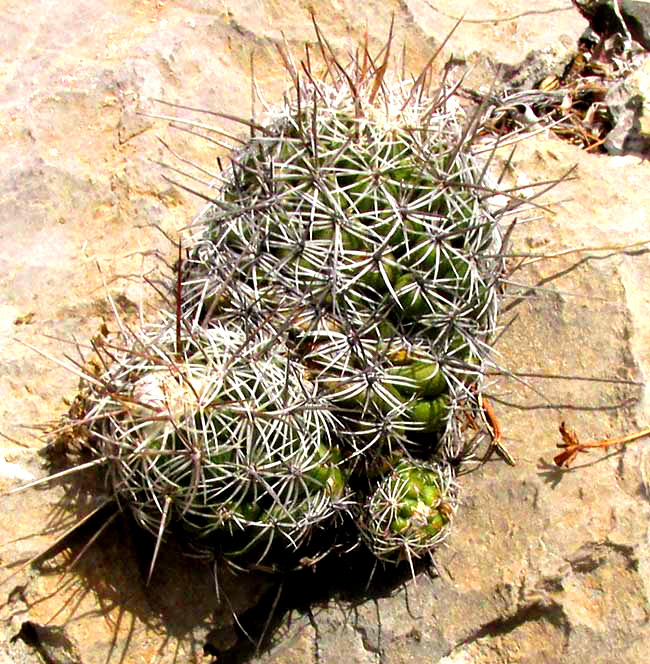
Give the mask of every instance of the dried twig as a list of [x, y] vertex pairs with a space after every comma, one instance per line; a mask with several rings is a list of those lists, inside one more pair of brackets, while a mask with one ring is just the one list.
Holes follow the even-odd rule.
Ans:
[[628, 435], [609, 440], [594, 441], [586, 443], [580, 443], [577, 435], [574, 431], [567, 428], [564, 422], [562, 422], [559, 429], [563, 441], [556, 446], [564, 450], [554, 457], [554, 462], [561, 467], [569, 468], [579, 453], [594, 448], [602, 448], [625, 444], [650, 435], [650, 427]]
[[480, 398], [480, 405], [484, 412], [486, 420], [492, 431], [492, 440], [490, 450], [496, 450], [509, 465], [514, 466], [516, 462], [502, 441], [502, 430], [499, 422], [491, 403], [488, 399], [481, 395]]

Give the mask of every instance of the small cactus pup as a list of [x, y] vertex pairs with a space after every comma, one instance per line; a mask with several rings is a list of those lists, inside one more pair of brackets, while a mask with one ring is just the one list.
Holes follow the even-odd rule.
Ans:
[[262, 333], [251, 339], [238, 328], [213, 325], [209, 329], [197, 328], [178, 336], [174, 326], [151, 327], [138, 331], [124, 352], [112, 354], [112, 363], [88, 385], [85, 397], [92, 446], [105, 460], [111, 493], [132, 512], [137, 522], [161, 540], [167, 530], [177, 531], [200, 547], [219, 551], [235, 565], [258, 566], [281, 540], [281, 551], [296, 551], [316, 527], [331, 519], [346, 505], [348, 490], [334, 438], [337, 423], [304, 375], [304, 368], [290, 360], [282, 345]]
[[338, 434], [347, 458], [366, 466], [398, 451], [424, 459], [437, 456], [457, 458], [467, 446], [457, 422], [462, 410], [474, 411], [495, 328], [505, 250], [499, 221], [522, 203], [515, 194], [506, 197], [489, 185], [488, 164], [475, 153], [474, 142], [480, 130], [480, 115], [468, 119], [455, 97], [443, 86], [430, 92], [425, 85], [428, 69], [413, 83], [389, 78], [390, 37], [381, 64], [365, 53], [344, 67], [316, 29], [327, 74], [320, 78], [307, 61], [303, 77], [288, 54], [283, 56], [294, 85], [281, 106], [269, 110], [264, 123], [245, 122], [252, 134], [243, 146], [232, 152], [230, 166], [223, 174], [196, 226], [183, 272], [183, 317], [207, 328], [225, 323], [246, 326], [263, 322], [285, 341], [295, 360], [305, 364], [319, 395], [330, 401], [343, 425]]
[[363, 541], [380, 560], [395, 562], [406, 560], [412, 565], [414, 560], [430, 552], [447, 534], [452, 516], [456, 509], [457, 495], [451, 469], [448, 465], [422, 462], [411, 459], [402, 459], [376, 485], [368, 497], [359, 520], [359, 527]]

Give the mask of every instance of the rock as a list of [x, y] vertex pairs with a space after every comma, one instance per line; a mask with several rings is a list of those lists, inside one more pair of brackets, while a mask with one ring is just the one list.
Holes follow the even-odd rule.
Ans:
[[626, 78], [610, 88], [606, 95], [605, 100], [614, 122], [614, 127], [608, 135], [604, 145], [609, 154], [616, 155], [627, 154], [650, 155], [650, 58], [646, 58], [640, 68], [635, 71]]
[[536, 89], [544, 78], [553, 75], [560, 79], [576, 54], [575, 45], [567, 36], [539, 49], [531, 52], [519, 63], [515, 65], [502, 65], [500, 81], [507, 92]]
[[43, 657], [45, 661], [57, 662], [57, 664], [83, 664], [76, 644], [67, 637], [63, 628], [40, 625], [27, 620], [21, 625], [21, 629], [17, 637], [30, 646]]
[[[650, 238], [647, 166], [634, 157], [587, 154], [555, 138], [539, 136], [519, 146], [508, 169], [514, 187], [556, 178], [577, 162], [576, 179], [566, 181], [542, 200], [556, 206], [537, 210], [538, 221], [519, 220], [514, 239], [516, 252], [558, 254], [515, 274], [505, 305], [497, 361], [510, 371], [489, 386], [508, 446], [518, 462], [514, 469], [495, 459], [462, 479], [464, 500], [449, 541], [436, 556], [439, 577], [376, 574], [369, 590], [364, 590], [372, 565], [333, 573], [331, 578], [303, 575], [291, 595], [266, 577], [234, 576], [208, 562], [182, 556], [172, 541], [163, 547], [151, 585], [145, 585], [153, 546], [128, 520], [110, 511], [75, 528], [99, 503], [104, 488], [91, 474], [1, 498], [0, 661], [31, 664], [43, 658], [18, 635], [23, 624], [41, 625], [75, 646], [82, 664], [149, 661], [207, 662], [209, 653], [231, 652], [233, 662], [411, 662], [608, 662], [645, 663], [650, 645], [650, 561], [647, 548], [649, 503], [647, 442], [608, 453], [593, 450], [574, 471], [560, 471], [551, 463], [563, 418], [585, 440], [615, 436], [646, 426], [650, 413], [646, 381], [650, 371], [650, 265], [646, 245], [614, 250]], [[310, 17], [302, 2], [142, 2], [46, 2], [15, 3], [0, 10], [3, 26], [0, 111], [0, 235], [2, 239], [0, 290], [0, 430], [18, 443], [2, 439], [2, 492], [46, 471], [34, 453], [41, 441], [24, 428], [55, 419], [67, 409], [61, 398], [75, 395], [77, 376], [18, 343], [30, 344], [72, 367], [80, 356], [102, 323], [116, 325], [106, 294], [110, 294], [120, 317], [135, 320], [155, 305], [141, 281], [162, 276], [158, 255], [173, 260], [173, 249], [160, 230], [174, 238], [203, 205], [163, 181], [153, 159], [180, 165], [156, 138], [212, 169], [225, 151], [135, 112], [166, 113], [152, 97], [245, 115], [251, 114], [251, 55], [261, 91], [270, 104], [278, 100], [287, 83], [275, 56], [284, 32], [297, 59], [304, 56], [304, 40], [314, 41]], [[476, 62], [518, 62], [567, 33], [574, 44], [585, 25], [581, 16], [545, 0], [534, 5], [542, 14], [530, 15], [530, 2], [497, 0], [472, 7], [441, 57], [440, 67], [452, 51]], [[406, 43], [406, 72], [418, 72], [457, 20], [458, 2], [407, 0], [396, 9], [396, 44]], [[385, 37], [391, 17], [383, 2], [314, 4], [326, 35], [345, 55], [368, 31], [372, 52]], [[242, 618], [260, 604], [267, 609], [251, 623], [259, 635], [273, 605], [277, 610], [260, 652], [244, 638], [230, 610]], [[230, 132], [243, 132], [236, 124], [206, 116], [202, 119]], [[50, 556], [28, 569], [21, 566], [50, 547]], [[584, 247], [611, 247], [579, 253], [565, 252]], [[62, 545], [58, 536], [75, 526]]]
[[[606, 38], [616, 33], [625, 35], [627, 31], [632, 38], [646, 49], [650, 49], [650, 8], [647, 2], [635, 0], [573, 0], [573, 3], [584, 17], [588, 20], [592, 29], [601, 37]], [[622, 17], [624, 24], [620, 23]]]

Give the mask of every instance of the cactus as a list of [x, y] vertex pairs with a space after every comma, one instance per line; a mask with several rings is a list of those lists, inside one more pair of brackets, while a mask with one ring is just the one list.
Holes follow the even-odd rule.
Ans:
[[[226, 182], [200, 220], [185, 263], [183, 315], [206, 327], [228, 321], [250, 328], [262, 324], [280, 339], [289, 338], [291, 352], [306, 366], [319, 394], [330, 401], [344, 427], [338, 432], [343, 446], [354, 457], [367, 460], [399, 450], [427, 458], [437, 454], [458, 455], [458, 428], [450, 422], [460, 402], [473, 403], [495, 325], [499, 282], [503, 264], [498, 211], [489, 202], [494, 193], [485, 186], [483, 165], [472, 153], [461, 123], [461, 113], [440, 90], [435, 98], [422, 97], [400, 83], [390, 87], [380, 74], [353, 70], [335, 82], [296, 81], [296, 97], [287, 100], [233, 157]], [[423, 450], [423, 434], [430, 434]]]
[[423, 75], [412, 85], [387, 80], [389, 41], [381, 67], [367, 57], [344, 68], [317, 32], [329, 73], [328, 80], [319, 79], [307, 65], [304, 80], [285, 55], [295, 89], [263, 124], [241, 121], [254, 130], [210, 195], [211, 202], [194, 226], [175, 275], [176, 312], [160, 325], [133, 332], [122, 326], [122, 343], [105, 353], [103, 368], [87, 382], [85, 421], [96, 453], [105, 464], [111, 491], [160, 542], [171, 528], [247, 569], [285, 558], [287, 549], [299, 558], [314, 534], [332, 531], [339, 518], [357, 525], [350, 530], [383, 562], [409, 561], [429, 553], [446, 534], [458, 500], [454, 478], [457, 461], [473, 452], [464, 417], [476, 411], [496, 319], [505, 252], [498, 222], [523, 202], [514, 195], [499, 209], [483, 163], [471, 148], [477, 129], [444, 88], [425, 95]]
[[209, 541], [231, 556], [244, 553], [255, 554], [259, 564], [277, 536], [296, 549], [314, 526], [328, 518], [346, 501], [346, 479], [339, 466], [340, 454], [332, 441], [336, 423], [303, 376], [303, 367], [293, 365], [276, 341], [261, 335], [251, 339], [235, 328], [212, 326], [209, 330], [198, 328], [182, 336], [182, 352], [175, 352], [176, 331], [170, 327], [142, 330], [127, 351], [117, 356], [99, 380], [102, 390], [90, 393], [88, 418], [93, 421], [92, 434], [107, 459], [112, 493], [129, 506], [139, 524], [157, 535], [167, 526], [181, 530], [198, 541]]
[[456, 508], [456, 493], [449, 466], [419, 462], [412, 460], [401, 460], [377, 485], [367, 499], [359, 524], [362, 538], [379, 559], [394, 562], [406, 559], [410, 561], [430, 552], [446, 536], [451, 518]]

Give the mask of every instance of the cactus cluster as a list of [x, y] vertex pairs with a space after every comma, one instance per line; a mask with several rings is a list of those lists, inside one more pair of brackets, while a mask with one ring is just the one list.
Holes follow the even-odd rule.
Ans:
[[497, 209], [486, 181], [487, 166], [473, 154], [465, 115], [444, 87], [427, 96], [420, 79], [411, 85], [388, 82], [385, 65], [376, 67], [368, 57], [344, 69], [324, 47], [330, 78], [294, 76], [293, 94], [261, 124], [246, 122], [253, 130], [244, 146], [236, 151], [192, 233], [176, 273], [177, 309], [164, 324], [129, 334], [89, 391], [91, 434], [108, 463], [111, 489], [142, 525], [161, 538], [167, 529], [176, 528], [242, 566], [262, 565], [279, 551], [299, 554], [304, 543], [348, 520], [357, 536], [381, 560], [395, 562], [424, 556], [444, 537], [458, 501], [452, 462], [463, 448], [464, 416], [474, 411], [496, 318], [504, 251], [498, 221], [513, 205]]

